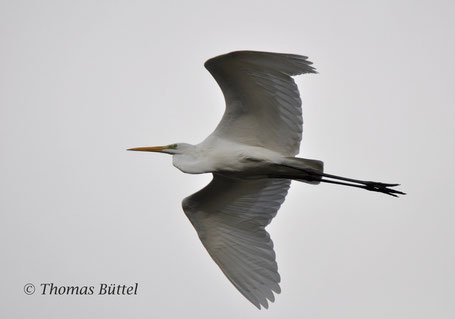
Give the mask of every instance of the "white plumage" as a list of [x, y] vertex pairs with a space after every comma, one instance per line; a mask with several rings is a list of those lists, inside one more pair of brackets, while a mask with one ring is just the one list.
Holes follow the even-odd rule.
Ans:
[[315, 73], [315, 69], [311, 65], [307, 57], [295, 55], [246, 51], [240, 51], [213, 58], [206, 62], [205, 66], [216, 80], [223, 91], [226, 102], [226, 111], [216, 130], [211, 134], [246, 145], [260, 146], [280, 153], [285, 156], [292, 156], [298, 154], [302, 133], [302, 118], [301, 101], [298, 89], [291, 76], [306, 73]]
[[279, 293], [280, 289], [279, 285], [280, 279], [277, 269], [273, 247], [273, 243], [265, 228], [275, 216], [286, 195], [290, 185], [290, 180], [277, 179], [273, 180], [260, 179], [244, 180], [215, 175], [211, 183], [200, 191], [184, 199], [182, 205], [185, 212], [198, 233], [199, 237], [212, 258], [216, 262], [227, 277], [241, 293], [257, 307], [263, 306], [268, 307], [267, 299], [274, 301], [273, 291]]
[[215, 131], [201, 143], [196, 145], [180, 143], [165, 146], [133, 148], [129, 150], [169, 153], [173, 155], [173, 164], [183, 172], [192, 174], [213, 173], [213, 179], [205, 188], [183, 200], [183, 210], [195, 228], [202, 243], [226, 276], [241, 293], [258, 308], [268, 307], [268, 301], [275, 301], [274, 293], [280, 293], [280, 280], [272, 241], [265, 228], [271, 221], [284, 201], [292, 180], [315, 184], [323, 182], [345, 185], [396, 196], [404, 193], [390, 188], [399, 185], [357, 180], [324, 173], [322, 161], [293, 157], [298, 154], [302, 133], [302, 121], [301, 101], [298, 89], [292, 77], [304, 73], [317, 73], [306, 57], [297, 55], [248, 51], [238, 51], [212, 58], [206, 62], [205, 66], [217, 81], [223, 92], [226, 102], [225, 112]]

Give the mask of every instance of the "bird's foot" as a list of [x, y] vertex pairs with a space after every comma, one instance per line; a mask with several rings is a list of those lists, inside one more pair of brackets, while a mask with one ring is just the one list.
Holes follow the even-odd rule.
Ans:
[[399, 184], [390, 184], [377, 182], [367, 181], [369, 182], [365, 182], [365, 189], [371, 191], [379, 192], [390, 195], [391, 196], [398, 197], [398, 195], [406, 195], [406, 193], [393, 189], [390, 187], [395, 187], [401, 185]]

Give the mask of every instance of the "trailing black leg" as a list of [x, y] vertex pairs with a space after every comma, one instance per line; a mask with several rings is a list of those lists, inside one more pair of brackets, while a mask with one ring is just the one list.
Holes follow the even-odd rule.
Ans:
[[[398, 195], [405, 195], [405, 193], [392, 188], [400, 185], [398, 184], [386, 183], [370, 181], [366, 181], [349, 178], [325, 173], [316, 171], [312, 169], [304, 168], [292, 165], [280, 165], [286, 167], [292, 169], [289, 173], [289, 175], [276, 176], [274, 177], [288, 178], [301, 181], [310, 182], [312, 181], [328, 183], [359, 188], [371, 191], [383, 193], [391, 196], [398, 197]], [[291, 173], [293, 169], [295, 173]], [[297, 172], [301, 172], [300, 174]]]

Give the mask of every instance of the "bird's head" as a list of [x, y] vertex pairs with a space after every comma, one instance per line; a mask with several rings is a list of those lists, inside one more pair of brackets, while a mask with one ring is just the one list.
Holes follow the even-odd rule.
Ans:
[[182, 154], [187, 150], [193, 146], [193, 145], [185, 143], [175, 143], [170, 145], [162, 146], [144, 147], [140, 147], [128, 149], [128, 151], [135, 151], [154, 152], [165, 153], [174, 155], [177, 154]]

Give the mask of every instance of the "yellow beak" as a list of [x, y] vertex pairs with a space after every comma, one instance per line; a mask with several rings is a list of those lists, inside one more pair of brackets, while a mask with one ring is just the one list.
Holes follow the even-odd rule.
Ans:
[[127, 149], [129, 151], [136, 151], [153, 152], [160, 152], [164, 150], [169, 148], [169, 146], [157, 146], [153, 147], [142, 147]]

